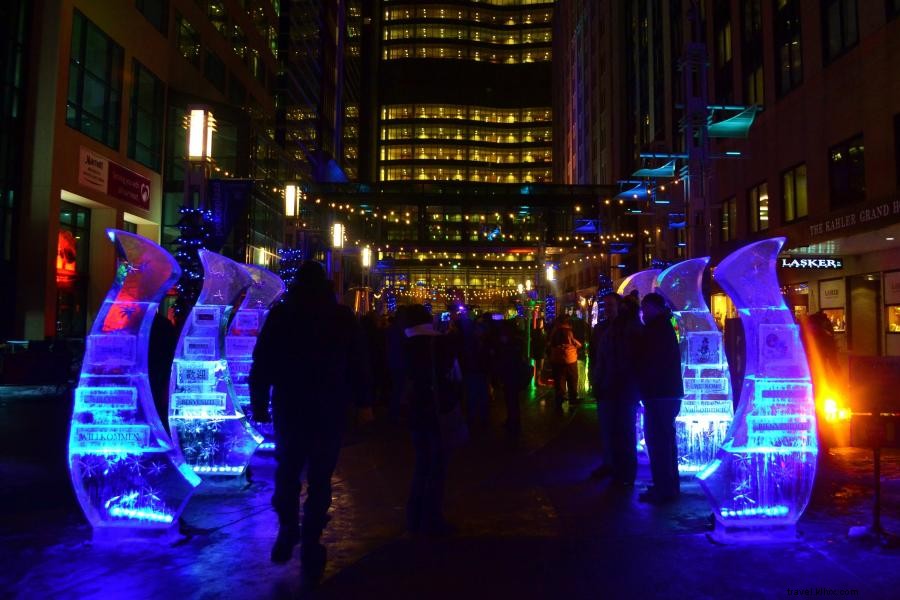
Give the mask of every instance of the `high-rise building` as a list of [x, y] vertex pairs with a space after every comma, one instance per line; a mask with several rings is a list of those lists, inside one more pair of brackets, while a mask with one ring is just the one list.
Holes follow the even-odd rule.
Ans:
[[381, 48], [379, 69], [378, 174], [379, 181], [432, 181], [447, 180], [495, 183], [548, 182], [552, 180], [552, 134], [551, 57], [553, 0], [474, 0], [457, 2], [382, 0], [380, 16]]

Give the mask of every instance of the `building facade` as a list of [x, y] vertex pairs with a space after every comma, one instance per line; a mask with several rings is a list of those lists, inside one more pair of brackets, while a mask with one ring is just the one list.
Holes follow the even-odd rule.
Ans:
[[[636, 268], [648, 268], [653, 259], [667, 261], [710, 254], [713, 264], [748, 241], [774, 236], [787, 237], [779, 268], [785, 295], [799, 317], [823, 309], [831, 319], [844, 354], [900, 354], [900, 249], [895, 241], [900, 238], [900, 56], [900, 4], [894, 0], [729, 0], [703, 3], [675, 2], [592, 3], [561, 0], [554, 34], [557, 117], [555, 132], [556, 176], [567, 182], [621, 183], [618, 197], [638, 216], [627, 229], [635, 235]], [[732, 313], [724, 294], [712, 294], [713, 309], [722, 321]], [[640, 169], [658, 169], [670, 160], [676, 165], [668, 177], [636, 177]], [[698, 147], [702, 149], [702, 164], [691, 163]], [[727, 127], [732, 138], [719, 137]], [[730, 124], [725, 121], [749, 108]]]
[[4, 290], [12, 289], [11, 321], [5, 324], [4, 337], [42, 339], [46, 336], [83, 337], [113, 279], [116, 256], [104, 232], [111, 227], [134, 231], [173, 248], [178, 235], [179, 208], [186, 202], [184, 180], [186, 147], [184, 121], [189, 106], [204, 105], [215, 117], [211, 175], [221, 206], [240, 207], [226, 215], [216, 214], [222, 251], [242, 261], [272, 265], [283, 236], [283, 203], [278, 189], [291, 173], [287, 154], [273, 136], [279, 48], [280, 2], [223, 0], [139, 0], [113, 3], [94, 0], [46, 0], [3, 4], [13, 19], [4, 22], [17, 42], [4, 51], [17, 60], [23, 77], [12, 81], [19, 113], [11, 120], [5, 113], [3, 132], [19, 130], [19, 172], [5, 173], [3, 186], [18, 193], [6, 196], [4, 245], [14, 272]]
[[551, 77], [553, 0], [499, 0], [454, 2], [385, 0], [381, 1], [380, 28], [378, 174], [378, 181], [468, 181], [484, 183], [549, 183], [552, 179], [552, 124]]
[[717, 163], [710, 194], [717, 209], [714, 258], [748, 241], [773, 236], [788, 238], [779, 268], [788, 301], [798, 315], [825, 310], [834, 327], [840, 348], [851, 355], [900, 355], [900, 181], [900, 3], [895, 1], [831, 0], [822, 1], [780, 0], [730, 2], [707, 15], [707, 34], [712, 43], [714, 69], [710, 85], [718, 103], [735, 101], [758, 104], [761, 109], [746, 141], [715, 144], [716, 151], [723, 152], [741, 147], [746, 159]]

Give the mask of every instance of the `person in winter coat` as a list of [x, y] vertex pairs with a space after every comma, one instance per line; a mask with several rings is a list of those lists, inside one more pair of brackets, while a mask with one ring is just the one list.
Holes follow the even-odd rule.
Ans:
[[634, 486], [637, 470], [636, 433], [635, 429], [637, 404], [639, 400], [637, 364], [641, 327], [636, 302], [613, 293], [603, 298], [607, 317], [606, 323], [597, 326], [592, 344], [591, 381], [597, 400], [601, 431], [601, 443], [608, 432], [608, 451], [603, 457], [603, 462], [592, 474], [597, 477], [612, 476], [614, 483], [624, 486]]
[[443, 514], [443, 501], [446, 475], [447, 457], [440, 426], [440, 413], [449, 411], [452, 407], [443, 405], [448, 400], [459, 401], [447, 393], [455, 393], [456, 384], [450, 374], [459, 367], [452, 340], [434, 328], [432, 317], [423, 305], [408, 306], [406, 315], [408, 327], [405, 331], [406, 374], [408, 378], [410, 409], [409, 423], [415, 456], [415, 464], [410, 493], [406, 508], [407, 524], [409, 532], [433, 535], [443, 535], [452, 532], [452, 528], [446, 521]]
[[641, 369], [640, 388], [645, 411], [644, 419], [645, 437], [653, 481], [653, 486], [639, 496], [641, 501], [653, 503], [664, 503], [674, 501], [679, 495], [678, 453], [676, 443], [675, 420], [680, 410], [681, 400], [684, 395], [680, 352], [677, 337], [671, 322], [671, 314], [663, 297], [655, 292], [645, 295], [641, 304], [644, 322], [644, 328], [642, 333], [639, 364]]
[[[302, 572], [308, 583], [315, 584], [324, 572], [326, 552], [319, 539], [328, 520], [327, 512], [332, 500], [331, 479], [338, 458], [346, 409], [355, 400], [363, 420], [371, 419], [371, 385], [362, 332], [351, 309], [337, 304], [332, 288], [320, 264], [308, 261], [299, 269], [296, 281], [289, 290], [284, 302], [272, 308], [255, 346], [249, 380], [253, 414], [261, 423], [269, 419], [267, 407], [271, 391], [277, 462], [272, 503], [279, 520], [279, 531], [271, 553], [272, 562], [285, 563], [290, 560], [295, 544], [301, 543]], [[299, 501], [302, 471], [307, 470], [308, 494], [304, 505], [302, 531], [299, 527]]]
[[507, 414], [505, 428], [512, 433], [517, 433], [521, 430], [520, 407], [520, 398], [526, 384], [523, 374], [529, 366], [525, 358], [525, 344], [523, 336], [512, 320], [501, 321], [498, 329], [497, 350], [494, 364], [497, 378], [503, 388], [503, 393]]
[[549, 338], [550, 360], [553, 372], [556, 407], [561, 409], [567, 390], [570, 405], [577, 403], [578, 387], [577, 389], [578, 370], [577, 366], [578, 350], [582, 345], [575, 337], [567, 315], [563, 315], [558, 318], [555, 327]]

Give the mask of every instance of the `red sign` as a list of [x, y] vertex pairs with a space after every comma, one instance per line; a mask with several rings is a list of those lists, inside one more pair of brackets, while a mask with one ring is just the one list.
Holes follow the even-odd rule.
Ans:
[[150, 209], [150, 180], [145, 177], [109, 160], [108, 175], [108, 195], [146, 210]]

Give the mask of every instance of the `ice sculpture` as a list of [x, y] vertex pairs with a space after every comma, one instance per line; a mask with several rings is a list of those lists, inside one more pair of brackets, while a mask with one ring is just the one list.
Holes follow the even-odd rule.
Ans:
[[715, 269], [714, 277], [734, 302], [742, 322], [746, 344], [746, 370], [737, 410], [725, 442], [712, 462], [698, 474], [702, 487], [712, 502], [717, 523], [716, 535], [722, 538], [760, 534], [790, 533], [809, 501], [815, 474], [817, 454], [816, 420], [809, 367], [792, 314], [783, 301], [775, 273], [776, 257], [785, 240], [774, 238], [751, 244], [731, 254]]
[[247, 292], [241, 305], [234, 315], [225, 340], [225, 355], [227, 359], [237, 401], [240, 408], [249, 419], [254, 428], [265, 437], [259, 450], [274, 450], [274, 433], [271, 423], [259, 423], [253, 419], [248, 384], [249, 371], [252, 364], [252, 355], [258, 334], [262, 328], [270, 306], [276, 302], [284, 293], [286, 287], [280, 277], [263, 268], [253, 265], [242, 265], [252, 279], [252, 283]]
[[178, 447], [172, 443], [155, 409], [148, 377], [148, 350], [151, 327], [162, 296], [180, 277], [181, 271], [174, 259], [155, 243], [132, 233], [111, 229], [106, 232], [117, 249], [118, 263], [114, 282], [101, 307], [88, 337], [81, 375], [76, 390], [68, 448], [70, 476], [79, 502], [96, 535], [102, 532], [115, 535], [169, 531], [177, 521], [195, 487], [201, 481], [186, 464]]
[[[619, 285], [617, 289], [617, 293], [624, 296], [630, 295], [637, 291], [638, 299], [642, 299], [647, 294], [655, 291], [656, 287], [656, 281], [660, 271], [659, 269], [650, 269], [637, 272], [625, 278]], [[642, 457], [646, 457], [646, 446], [643, 423], [644, 415], [644, 408], [642, 403], [638, 403], [636, 414], [636, 430], [637, 448]]]
[[702, 296], [702, 277], [710, 257], [682, 261], [664, 270], [657, 278], [657, 290], [666, 298], [673, 311], [678, 327], [682, 359], [682, 371], [685, 393], [676, 422], [676, 434], [680, 473], [696, 473], [715, 458], [716, 452], [723, 442], [733, 417], [733, 408], [729, 370], [723, 349], [723, 337]]
[[184, 324], [176, 350], [170, 382], [169, 424], [173, 439], [180, 447], [187, 462], [197, 474], [219, 476], [237, 476], [243, 473], [262, 437], [250, 424], [237, 403], [225, 350], [225, 335], [233, 307], [241, 295], [252, 283], [251, 277], [240, 264], [218, 254], [201, 249], [199, 255], [204, 271], [204, 282], [199, 298]]
[[660, 271], [659, 269], [649, 269], [637, 272], [622, 280], [617, 289], [617, 293], [624, 296], [629, 295], [636, 291], [641, 299], [647, 294], [655, 291], [656, 281]]

